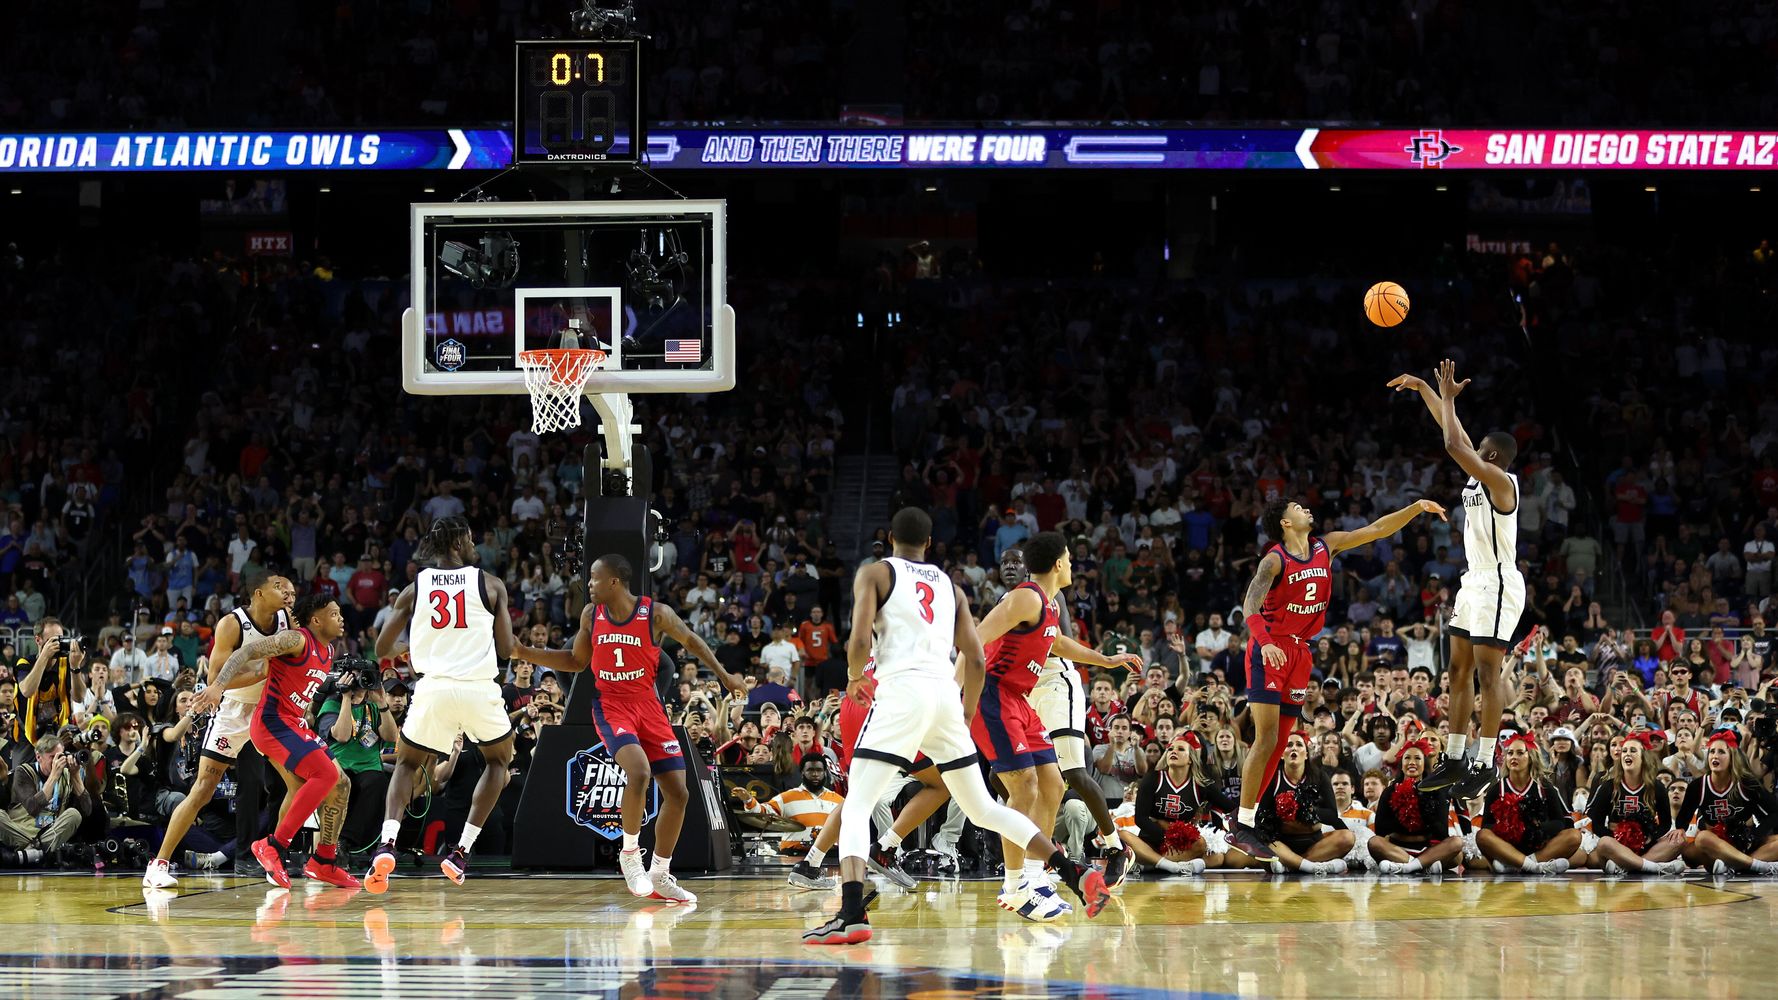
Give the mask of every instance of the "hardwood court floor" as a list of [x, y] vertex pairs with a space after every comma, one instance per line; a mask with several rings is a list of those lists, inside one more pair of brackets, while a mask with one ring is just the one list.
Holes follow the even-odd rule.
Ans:
[[913, 893], [886, 886], [872, 914], [876, 937], [870, 944], [834, 949], [804, 947], [798, 933], [837, 905], [837, 894], [801, 892], [763, 875], [685, 880], [701, 901], [690, 911], [638, 901], [611, 877], [473, 877], [461, 888], [438, 878], [398, 878], [385, 896], [298, 884], [288, 892], [242, 877], [186, 877], [179, 891], [146, 903], [136, 876], [50, 876], [0, 874], [0, 997], [170, 997], [259, 1000], [284, 996], [480, 1000], [501, 997], [866, 997], [1219, 996], [1406, 997], [1427, 1000], [1479, 997], [1767, 997], [1778, 994], [1778, 959], [1771, 939], [1778, 883], [1471, 877], [1429, 882], [1359, 877], [1307, 880], [1230, 876], [1130, 883], [1099, 918], [1035, 926], [996, 908], [994, 882], [923, 881]]

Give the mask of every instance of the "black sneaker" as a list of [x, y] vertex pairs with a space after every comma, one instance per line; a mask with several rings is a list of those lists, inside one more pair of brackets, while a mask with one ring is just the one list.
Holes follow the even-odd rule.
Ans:
[[917, 883], [915, 878], [900, 867], [896, 851], [874, 844], [867, 858], [867, 867], [874, 873], [887, 879], [903, 889], [913, 889]]
[[1478, 760], [1472, 761], [1468, 770], [1460, 775], [1454, 786], [1453, 797], [1462, 800], [1471, 799], [1483, 793], [1498, 777], [1498, 772], [1492, 764]]
[[1276, 860], [1276, 855], [1253, 828], [1238, 822], [1229, 838], [1230, 845], [1255, 860], [1265, 862]]
[[797, 862], [792, 868], [788, 878], [789, 884], [798, 888], [814, 890], [830, 890], [838, 887], [838, 881], [836, 877], [823, 875], [821, 871], [805, 859]]
[[1104, 878], [1108, 889], [1118, 889], [1126, 881], [1129, 871], [1133, 867], [1134, 855], [1133, 849], [1126, 844], [1116, 848], [1108, 849], [1105, 859]]
[[1455, 758], [1445, 754], [1441, 754], [1437, 763], [1430, 772], [1422, 776], [1417, 785], [1418, 790], [1428, 792], [1445, 791], [1462, 781], [1467, 774], [1468, 768], [1462, 757]]
[[804, 933], [801, 938], [806, 945], [847, 945], [863, 943], [870, 940], [872, 934], [867, 913], [861, 912], [854, 917], [842, 914]]

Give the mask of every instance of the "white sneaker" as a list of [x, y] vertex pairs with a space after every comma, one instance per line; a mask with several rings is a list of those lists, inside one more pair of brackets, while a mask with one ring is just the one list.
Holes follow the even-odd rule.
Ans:
[[1728, 878], [1736, 874], [1723, 860], [1717, 860], [1713, 862], [1710, 870], [1713, 877], [1718, 878]]
[[1547, 876], [1560, 875], [1566, 872], [1569, 866], [1569, 861], [1563, 857], [1551, 860], [1538, 862], [1536, 866], [1536, 874]]
[[1347, 865], [1344, 859], [1336, 859], [1319, 863], [1316, 874], [1325, 875], [1338, 875], [1347, 873]]
[[1380, 872], [1385, 875], [1398, 875], [1413, 874], [1416, 870], [1410, 870], [1409, 865], [1413, 862], [1397, 862], [1385, 859], [1379, 862]]
[[1064, 900], [1046, 882], [1022, 887], [1023, 902], [1010, 908], [1020, 916], [1033, 921], [1046, 923], [1055, 920], [1072, 912], [1074, 908]]
[[667, 872], [656, 872], [649, 875], [653, 883], [652, 898], [678, 904], [693, 905], [697, 904], [697, 897], [679, 885], [675, 877]]
[[1676, 858], [1670, 861], [1660, 864], [1660, 872], [1652, 873], [1662, 877], [1674, 877], [1683, 875], [1687, 863], [1682, 859]]
[[163, 859], [156, 859], [151, 861], [142, 879], [142, 887], [150, 889], [171, 889], [178, 887], [178, 882], [171, 872], [170, 861]]
[[1624, 869], [1614, 861], [1608, 859], [1603, 863], [1602, 868], [1603, 873], [1608, 876], [1620, 876], [1625, 874]]
[[652, 897], [655, 892], [654, 883], [644, 866], [641, 848], [633, 851], [623, 850], [619, 851], [620, 868], [629, 890], [635, 897]]

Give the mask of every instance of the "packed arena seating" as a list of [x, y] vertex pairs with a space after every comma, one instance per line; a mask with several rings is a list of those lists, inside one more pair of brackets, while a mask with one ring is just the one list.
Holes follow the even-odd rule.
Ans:
[[[1651, 11], [1606, 2], [1561, 12], [1424, 1], [1377, 9], [1332, 2], [1280, 10], [1260, 4], [1098, 4], [1037, 0], [1022, 8], [927, 0], [909, 3], [905, 16], [806, 2], [700, 5], [666, 0], [646, 5], [640, 21], [656, 54], [648, 108], [654, 120], [836, 119], [848, 104], [872, 114], [900, 107], [911, 120], [1169, 119], [1174, 120], [1353, 120], [1417, 125], [1629, 122], [1670, 126], [1767, 120], [1778, 110], [1769, 91], [1753, 86], [1778, 28], [1778, 16], [1767, 7], [1743, 5], [1701, 15], [1680, 6]], [[20, 62], [0, 87], [0, 128], [297, 127], [492, 122], [511, 116], [507, 39], [554, 34], [560, 11], [515, 0], [400, 5], [355, 2], [260, 9], [189, 0], [120, 4], [36, 2], [22, 4], [13, 23]]]
[[[1556, 252], [1523, 262], [1528, 327], [1571, 359], [1613, 357], [1624, 394], [1545, 414], [1489, 390], [1524, 357], [1519, 326], [1487, 288], [1501, 262], [1472, 259], [1416, 303], [1424, 320], [1387, 355], [1354, 341], [1335, 284], [1226, 276], [1153, 288], [1096, 278], [1039, 286], [1012, 276], [913, 279], [890, 267], [877, 291], [905, 309], [909, 327], [880, 434], [903, 468], [887, 510], [915, 504], [933, 512], [935, 551], [981, 615], [1001, 596], [997, 557], [1038, 530], [1062, 530], [1076, 545], [1071, 607], [1084, 639], [1107, 651], [1138, 651], [1151, 670], [1096, 678], [1088, 726], [1101, 788], [1114, 804], [1131, 798], [1179, 732], [1200, 734], [1203, 766], [1228, 794], [1244, 744], [1242, 590], [1255, 562], [1258, 508], [1272, 496], [1303, 497], [1324, 529], [1353, 528], [1421, 496], [1448, 502], [1461, 484], [1421, 409], [1387, 405], [1384, 380], [1461, 329], [1476, 378], [1471, 426], [1507, 426], [1520, 440], [1528, 624], [1549, 629], [1510, 658], [1510, 728], [1559, 745], [1554, 779], [1570, 803], [1603, 780], [1624, 734], [1655, 731], [1668, 782], [1682, 788], [1705, 768], [1702, 741], [1716, 725], [1735, 725], [1756, 777], [1768, 778], [1775, 741], [1762, 716], [1776, 668], [1757, 575], [1705, 554], [1719, 535], [1738, 556], [1763, 523], [1762, 460], [1777, 416], [1751, 390], [1771, 376], [1772, 350], [1707, 335], [1722, 326], [1664, 288], [1607, 310], [1597, 288], [1634, 272], [1627, 262]], [[54, 861], [90, 865], [107, 832], [140, 838], [164, 819], [190, 779], [190, 731], [179, 713], [216, 621], [259, 567], [288, 571], [299, 589], [340, 595], [351, 647], [365, 652], [392, 596], [412, 577], [416, 539], [434, 517], [463, 512], [480, 533], [480, 562], [505, 576], [517, 624], [534, 643], [569, 644], [585, 586], [560, 554], [589, 432], [541, 442], [529, 433], [523, 397], [461, 406], [422, 397], [388, 408], [398, 300], [387, 283], [300, 262], [249, 271], [229, 259], [144, 254], [95, 285], [88, 262], [50, 255], [7, 272], [6, 342], [13, 345], [2, 481], [25, 543], [7, 573], [10, 684], [0, 682], [10, 764], [27, 768], [34, 736], [92, 734], [89, 789], [97, 800]], [[642, 424], [659, 461], [660, 504], [672, 524], [670, 557], [653, 584], [754, 688], [746, 700], [726, 696], [706, 677], [669, 691], [671, 708], [710, 755], [761, 780], [735, 796], [736, 811], [797, 813], [798, 762], [833, 740], [852, 570], [830, 545], [827, 500], [841, 443], [863, 435], [834, 397], [842, 348], [813, 315], [760, 323], [749, 377], [728, 396], [644, 400]], [[1464, 565], [1456, 527], [1422, 518], [1402, 538], [1341, 556], [1310, 709], [1314, 757], [1374, 808], [1419, 727], [1442, 727], [1440, 614]], [[1678, 510], [1649, 508], [1648, 531], [1626, 534], [1626, 615], [1672, 611], [1674, 629], [1634, 633], [1590, 600], [1613, 561], [1625, 475], [1593, 486], [1551, 440], [1577, 416], [1631, 466], [1675, 483]], [[516, 664], [506, 687], [524, 769], [539, 726], [563, 721], [561, 680]], [[37, 665], [35, 633], [60, 614], [90, 652], [83, 699]], [[1721, 320], [1755, 315], [1768, 264], [1762, 250], [1714, 273]], [[1706, 335], [1681, 341], [1669, 378], [1641, 388], [1661, 359], [1620, 351], [1638, 314]], [[104, 362], [62, 348], [45, 307], [50, 300], [81, 303], [80, 324], [107, 334]], [[215, 362], [138, 374], [192, 336], [228, 331]], [[461, 810], [479, 767], [471, 749], [438, 775], [441, 810]], [[203, 868], [234, 854], [227, 825], [214, 816], [185, 863]], [[375, 705], [400, 717], [411, 672], [390, 660]], [[86, 566], [105, 567], [98, 594], [78, 587]], [[124, 768], [144, 738], [155, 766]], [[522, 782], [513, 783], [496, 822], [509, 823]], [[1568, 507], [1554, 477], [1566, 470], [1579, 501]], [[795, 334], [799, 364], [772, 346]], [[1700, 457], [1673, 461], [1680, 433]], [[1707, 586], [1730, 610], [1702, 606]], [[1276, 372], [1261, 384], [1235, 372]]]

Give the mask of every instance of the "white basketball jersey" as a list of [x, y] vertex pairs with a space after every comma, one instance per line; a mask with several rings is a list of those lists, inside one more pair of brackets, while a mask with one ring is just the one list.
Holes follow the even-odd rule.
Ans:
[[[276, 612], [274, 626], [270, 633], [262, 631], [253, 621], [247, 608], [241, 605], [230, 612], [240, 625], [241, 635], [237, 649], [253, 639], [269, 637], [292, 627], [287, 611], [281, 608]], [[252, 685], [224, 691], [224, 698], [251, 706], [258, 705], [264, 686], [264, 680]]]
[[956, 620], [955, 586], [941, 568], [891, 556], [883, 560], [893, 573], [892, 589], [878, 610], [875, 627], [875, 669], [878, 680], [905, 674], [952, 679], [956, 675], [952, 660]]
[[1513, 491], [1508, 513], [1503, 513], [1491, 503], [1488, 491], [1474, 478], [1469, 479], [1461, 494], [1464, 511], [1464, 540], [1467, 565], [1465, 577], [1492, 584], [1504, 577], [1518, 578], [1516, 543], [1518, 517], [1519, 485], [1515, 475], [1507, 474]]
[[497, 680], [498, 664], [494, 643], [494, 621], [481, 571], [473, 566], [449, 569], [423, 568], [417, 575], [413, 615], [408, 629], [412, 664], [417, 675], [463, 680]]

